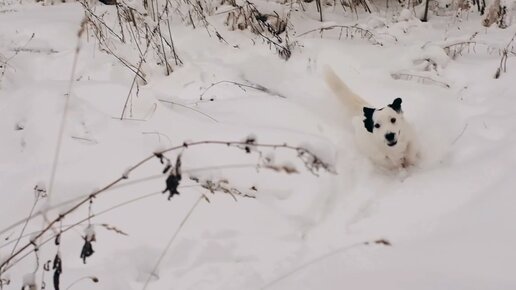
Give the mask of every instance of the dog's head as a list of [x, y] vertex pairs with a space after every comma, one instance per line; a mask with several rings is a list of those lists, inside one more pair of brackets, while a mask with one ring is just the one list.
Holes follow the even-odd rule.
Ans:
[[377, 109], [365, 107], [363, 108], [365, 129], [372, 134], [377, 141], [390, 147], [396, 146], [398, 142], [398, 139], [405, 124], [401, 107], [402, 102], [401, 98], [396, 98], [393, 103], [381, 109]]

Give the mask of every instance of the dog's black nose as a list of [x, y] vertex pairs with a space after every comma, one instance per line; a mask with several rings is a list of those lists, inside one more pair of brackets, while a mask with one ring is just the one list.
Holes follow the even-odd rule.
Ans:
[[385, 138], [389, 141], [393, 141], [395, 137], [395, 133], [390, 132], [392, 133], [387, 133], [385, 136]]

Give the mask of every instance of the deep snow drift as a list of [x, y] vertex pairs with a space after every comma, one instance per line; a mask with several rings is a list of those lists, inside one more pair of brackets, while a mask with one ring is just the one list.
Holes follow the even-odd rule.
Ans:
[[[516, 233], [513, 223], [516, 217], [516, 145], [515, 58], [510, 54], [506, 72], [498, 79], [492, 78], [501, 60], [495, 48], [504, 48], [514, 33], [514, 29], [483, 28], [475, 12], [460, 21], [450, 16], [434, 17], [426, 24], [414, 19], [397, 22], [388, 17], [360, 15], [358, 22], [369, 23], [382, 47], [360, 38], [338, 40], [331, 32], [311, 33], [296, 39], [299, 43], [289, 61], [282, 60], [263, 43], [250, 41], [251, 32], [224, 32], [230, 46], [206, 35], [206, 31], [178, 24], [172, 27], [178, 51], [184, 64], [167, 77], [154, 70], [148, 85], [140, 87], [139, 97], [131, 99], [130, 120], [118, 120], [134, 76], [115, 58], [98, 50], [95, 41], [84, 37], [78, 59], [52, 198], [38, 203], [34, 212], [89, 193], [115, 179], [126, 169], [159, 149], [199, 140], [242, 140], [251, 134], [261, 143], [285, 143], [307, 147], [334, 164], [337, 174], [322, 172], [317, 177], [305, 170], [293, 151], [266, 150], [277, 162], [292, 162], [301, 173], [289, 175], [255, 167], [259, 156], [223, 146], [200, 146], [183, 151], [183, 169], [187, 175], [208, 179], [228, 179], [231, 185], [248, 192], [254, 186], [256, 199], [237, 198], [221, 193], [211, 194], [185, 177], [179, 194], [170, 201], [160, 193], [166, 185], [157, 159], [136, 170], [125, 183], [95, 200], [91, 210], [97, 213], [128, 200], [149, 194], [154, 195], [92, 218], [96, 231], [95, 252], [84, 265], [79, 257], [86, 222], [63, 235], [60, 251], [63, 262], [62, 288], [85, 276], [97, 276], [100, 282], [80, 281], [71, 289], [142, 289], [161, 253], [189, 210], [204, 192], [209, 199], [200, 201], [162, 260], [147, 289], [516, 289]], [[0, 230], [28, 216], [34, 201], [33, 187], [38, 183], [48, 185], [77, 42], [76, 34], [84, 12], [79, 4], [73, 3], [51, 6], [11, 4], [0, 7], [0, 61], [9, 61], [0, 80]], [[354, 147], [352, 136], [336, 100], [321, 78], [322, 68], [329, 63], [349, 85], [375, 105], [382, 106], [401, 96], [406, 117], [414, 124], [423, 147], [424, 163], [406, 172], [386, 172], [373, 167]], [[7, 289], [21, 289], [23, 276], [34, 271], [36, 257], [32, 254], [3, 275], [12, 279]], [[442, 47], [477, 33], [478, 46], [452, 59]], [[9, 255], [21, 230], [21, 225], [1, 234], [0, 260]], [[274, 95], [225, 83], [206, 90], [204, 102], [198, 99], [211, 84], [223, 80], [258, 84], [267, 87]], [[321, 27], [314, 12], [313, 18], [299, 15], [292, 19], [298, 33]], [[39, 250], [40, 264], [55, 257], [56, 247], [50, 242]], [[355, 24], [357, 18], [327, 11], [331, 23]], [[64, 220], [64, 227], [87, 217], [88, 205]], [[25, 234], [39, 231], [43, 223], [40, 218], [28, 224]], [[50, 289], [52, 273], [39, 270], [36, 276], [39, 285], [43, 276]], [[47, 213], [52, 220], [67, 207], [59, 207]], [[116, 227], [128, 235], [118, 234], [100, 224]], [[369, 243], [381, 239], [391, 242], [391, 246]], [[224, 30], [221, 17], [212, 19]], [[411, 77], [415, 74], [433, 79]], [[26, 243], [33, 233], [21, 240]], [[431, 62], [432, 70], [424, 69]]]

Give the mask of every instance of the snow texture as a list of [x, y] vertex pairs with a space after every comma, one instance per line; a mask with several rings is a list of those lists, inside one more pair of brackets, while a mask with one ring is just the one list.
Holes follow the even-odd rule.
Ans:
[[[481, 27], [481, 17], [473, 12], [459, 22], [452, 16], [432, 16], [427, 24], [419, 21], [410, 10], [393, 9], [388, 13], [350, 14], [325, 6], [325, 23], [319, 23], [314, 3], [302, 3], [311, 12], [291, 14], [297, 35], [315, 28], [366, 23], [379, 45], [359, 36], [339, 38], [339, 29], [290, 37], [298, 42], [287, 62], [249, 31], [227, 31], [222, 14], [208, 19], [222, 33], [228, 44], [209, 36], [203, 27], [194, 28], [174, 19], [171, 27], [177, 51], [184, 63], [168, 76], [154, 62], [145, 64], [148, 84], [139, 86], [139, 95], [131, 99], [125, 121], [119, 120], [134, 74], [114, 57], [99, 50], [96, 38], [84, 34], [78, 58], [52, 198], [43, 198], [35, 204], [34, 221], [28, 224], [17, 250], [42, 229], [44, 218], [55, 219], [82, 199], [124, 174], [127, 179], [92, 200], [90, 229], [86, 220], [62, 235], [59, 249], [52, 241], [40, 247], [38, 275], [33, 275], [37, 256], [30, 254], [1, 276], [12, 281], [3, 289], [21, 289], [23, 284], [41, 284], [42, 265], [59, 251], [63, 264], [62, 289], [85, 276], [98, 276], [99, 284], [86, 280], [75, 283], [72, 289], [141, 289], [151, 274], [148, 289], [379, 289], [388, 290], [485, 289], [516, 290], [516, 233], [514, 222], [516, 215], [516, 96], [516, 58], [510, 53], [506, 71], [497, 79], [492, 78], [501, 61], [498, 51], [480, 45], [504, 48], [514, 33], [514, 28]], [[2, 260], [10, 254], [34, 203], [34, 187], [46, 189], [51, 173], [83, 10], [77, 2], [49, 5], [5, 1], [0, 7], [0, 65], [0, 92], [0, 249]], [[374, 167], [355, 147], [352, 133], [338, 101], [324, 83], [321, 69], [329, 64], [353, 90], [380, 108], [401, 96], [405, 115], [415, 128], [422, 147], [422, 164], [403, 172], [388, 172]], [[297, 168], [298, 175], [258, 168], [259, 154], [223, 145], [201, 145], [172, 152], [167, 157], [174, 161], [181, 152], [183, 177], [178, 192], [169, 202], [163, 192], [166, 176], [154, 152], [200, 140], [244, 141], [251, 136], [257, 143], [294, 145], [309, 149], [334, 166], [337, 174], [320, 171], [316, 177], [303, 167], [294, 150], [260, 149], [272, 162]], [[207, 191], [189, 177], [222, 182], [255, 198], [236, 197]], [[85, 219], [90, 214], [88, 202], [54, 226], [55, 231]], [[475, 33], [479, 46], [465, 48], [453, 59], [443, 47], [469, 38]], [[91, 238], [95, 227], [94, 251], [85, 265], [79, 257], [84, 234]], [[255, 1], [259, 7], [285, 16], [284, 4]], [[230, 83], [213, 84], [222, 80], [265, 87], [268, 91], [240, 87]], [[182, 220], [203, 193], [205, 197], [182, 226]], [[150, 155], [153, 159], [128, 174], [127, 169]], [[167, 243], [179, 227], [180, 231], [154, 271]], [[116, 9], [98, 4], [98, 12]], [[48, 290], [52, 273], [44, 273]], [[137, 201], [110, 208], [146, 195]], [[38, 241], [52, 236], [51, 231]]]

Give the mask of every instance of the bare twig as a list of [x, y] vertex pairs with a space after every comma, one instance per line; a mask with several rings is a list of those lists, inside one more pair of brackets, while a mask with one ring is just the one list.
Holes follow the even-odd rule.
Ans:
[[466, 130], [469, 124], [467, 123], [466, 123], [459, 135], [455, 138], [451, 144], [452, 145], [453, 145], [462, 137]]
[[[246, 163], [244, 164], [236, 164], [218, 165], [207, 167], [194, 168], [183, 170], [184, 173], [190, 173], [210, 170], [219, 169], [233, 169], [252, 168], [256, 168], [258, 164], [252, 163]], [[135, 179], [113, 186], [105, 192], [109, 192], [139, 183], [157, 179], [163, 178], [163, 174], [158, 174], [136, 179]], [[90, 193], [87, 193], [74, 198], [69, 199], [58, 204], [51, 206], [45, 208], [45, 212], [53, 210], [68, 205], [72, 203], [77, 202], [81, 199], [86, 197], [90, 195]], [[23, 218], [0, 231], [0, 235], [5, 233], [26, 222], [27, 218]], [[43, 214], [43, 211], [39, 210], [33, 214], [29, 220], [31, 220]], [[16, 241], [10, 241], [0, 246], [0, 249], [6, 246], [15, 242]], [[22, 236], [26, 238], [26, 235]], [[149, 133], [154, 133], [152, 132], [146, 132]]]
[[179, 103], [167, 100], [159, 99], [160, 102], [162, 102], [170, 104], [175, 105], [189, 109], [202, 115], [206, 117], [215, 122], [217, 122], [219, 121], [209, 115], [201, 111]]
[[35, 36], [35, 33], [33, 33], [30, 38], [26, 41], [26, 43], [17, 50], [15, 50], [15, 53], [9, 57], [8, 58], [4, 57], [0, 54], [0, 67], [1, 71], [0, 76], [0, 80], [2, 79], [6, 72], [8, 66], [10, 66], [9, 63], [12, 59], [18, 55], [21, 51], [27, 47], [27, 46]]
[[173, 40], [170, 26], [170, 22], [168, 18], [167, 19], [167, 24], [169, 35], [170, 40], [170, 44], [175, 62], [176, 65], [182, 65], [183, 63], [181, 59], [179, 57], [176, 52], [175, 47]]
[[464, 49], [464, 48], [469, 47], [470, 44], [475, 43], [473, 40], [478, 34], [478, 32], [476, 32], [471, 35], [467, 41], [465, 41], [453, 44], [448, 45], [444, 47], [443, 48], [446, 54], [450, 56], [453, 59], [455, 59], [457, 55], [460, 55]]
[[404, 80], [408, 80], [415, 79], [423, 83], [426, 83], [438, 85], [446, 88], [450, 88], [450, 85], [442, 81], [434, 79], [433, 78], [429, 76], [412, 74], [410, 73], [400, 72], [398, 73], [392, 73], [391, 76], [393, 79], [400, 80], [398, 79]]
[[118, 38], [121, 42], [125, 42], [124, 41], [123, 37], [120, 36], [112, 29], [98, 16], [90, 9], [86, 2], [80, 1], [78, 1], [88, 13], [90, 15], [97, 19], [98, 22], [104, 27], [113, 35]]
[[160, 264], [176, 238], [185, 224], [199, 204], [200, 204], [203, 199], [203, 195], [201, 195], [196, 201], [190, 209], [186, 215], [181, 222], [179, 226], [175, 231], [165, 247], [159, 257], [149, 274], [149, 275], [142, 289], [144, 290], [147, 289], [148, 285]]
[[269, 288], [274, 285], [281, 281], [305, 269], [306, 268], [324, 260], [342, 252], [361, 246], [369, 245], [374, 244], [389, 246], [391, 245], [390, 242], [384, 239], [380, 239], [372, 242], [361, 242], [350, 245], [347, 245], [336, 249], [325, 254], [315, 258], [284, 274], [278, 277], [277, 278], [261, 287], [260, 288], [261, 290]]
[[383, 46], [383, 44], [377, 40], [373, 32], [367, 29], [362, 28], [357, 25], [347, 26], [349, 25], [332, 25], [330, 26], [322, 27], [310, 30], [303, 33], [297, 35], [298, 38], [314, 32], [320, 32], [322, 38], [322, 32], [327, 30], [340, 29], [339, 35], [338, 39], [341, 40], [344, 30], [346, 33], [346, 38], [351, 38], [358, 34], [362, 38], [366, 39], [372, 43], [372, 44], [377, 45]]
[[220, 84], [227, 83], [238, 86], [239, 88], [245, 92], [246, 92], [245, 88], [248, 88], [256, 90], [261, 91], [267, 94], [275, 95], [281, 98], [286, 98], [286, 97], [265, 87], [258, 84], [245, 84], [233, 81], [232, 81], [222, 80], [224, 81], [219, 81], [215, 83], [213, 83], [201, 93], [200, 97], [200, 100], [203, 100], [204, 95], [212, 88]]
[[[131, 97], [132, 92], [138, 76], [136, 75], [135, 75], [132, 81], [132, 83], [122, 111], [120, 116], [120, 120], [124, 120], [124, 115], [127, 108], [128, 103]], [[166, 11], [168, 11], [168, 6], [170, 2], [167, 2], [164, 8], [158, 18], [157, 21], [158, 24], [151, 30], [153, 35], [157, 33], [159, 29], [159, 23], [161, 22], [162, 18], [165, 14]], [[141, 57], [139, 63], [137, 71], [141, 73], [141, 68], [146, 56], [149, 51], [150, 46], [152, 42], [148, 40], [147, 45], [145, 51]], [[164, 39], [161, 36], [160, 39]]]
[[292, 53], [291, 49], [292, 47], [286, 33], [284, 38], [281, 34], [287, 30], [289, 13], [286, 20], [282, 19], [277, 13], [273, 14], [267, 14], [261, 13], [253, 3], [249, 1], [245, 1], [243, 5], [237, 5], [236, 2], [232, 4], [238, 8], [231, 11], [229, 11], [225, 23], [233, 30], [237, 28], [241, 30], [248, 28], [255, 34], [261, 37], [261, 39], [271, 47], [275, 48], [279, 56], [287, 60], [289, 59]]
[[[135, 202], [155, 196], [163, 194], [160, 190], [159, 192], [155, 192], [151, 193], [135, 198], [131, 199], [115, 205], [99, 212], [95, 214], [90, 214], [86, 217], [74, 223], [67, 226], [63, 229], [39, 243], [36, 246], [40, 247], [44, 245], [51, 241], [54, 241], [58, 235], [61, 235], [67, 232], [81, 224], [82, 224], [95, 217], [97, 217], [111, 211]], [[17, 263], [21, 261], [32, 253], [32, 250], [22, 256], [13, 263], [9, 265], [4, 269], [2, 273], [3, 273], [10, 269]], [[196, 184], [194, 185], [180, 186], [180, 188], [195, 187], [200, 186]], [[39, 232], [34, 232], [26, 235], [35, 234]], [[30, 244], [33, 245], [33, 243]]]
[[497, 79], [499, 78], [502, 72], [504, 72], [504, 74], [507, 70], [507, 62], [509, 51], [510, 51], [509, 48], [512, 44], [514, 40], [516, 37], [516, 33], [515, 33], [505, 47], [502, 52], [502, 56], [500, 62], [499, 67], [498, 67], [496, 72], [494, 78]]
[[77, 43], [74, 56], [71, 73], [68, 85], [67, 93], [65, 95], [65, 102], [57, 140], [56, 148], [53, 160], [50, 179], [48, 193], [48, 198], [51, 199], [53, 191], [54, 182], [60, 155], [63, 136], [66, 123], [69, 106], [70, 98], [71, 93], [72, 95], [72, 89], [74, 82], [77, 63], [78, 57], [81, 47], [81, 38], [85, 28], [87, 21], [85, 17], [81, 22], [79, 30], [77, 34]]
[[317, 0], [315, 1], [316, 3], [317, 11], [319, 12], [320, 16], [320, 22], [323, 22], [323, 13], [322, 9], [321, 0]]
[[[209, 30], [209, 28], [210, 28], [214, 31], [216, 36], [217, 36], [218, 40], [227, 44], [229, 43], [222, 37], [222, 36], [214, 26], [210, 24], [205, 15], [200, 4], [200, 2], [196, 1], [195, 3], [190, 0], [184, 0], [193, 10], [197, 16], [201, 19], [204, 25], [206, 31], [211, 38], [212, 35]], [[190, 11], [188, 11], [189, 17], [190, 20], [194, 29], [195, 29], [195, 24]]]
[[93, 144], [97, 144], [98, 142], [95, 140], [87, 138], [75, 136], [71, 136], [71, 138], [76, 140], [83, 141], [87, 143]]
[[489, 43], [482, 41], [473, 39], [479, 34], [476, 31], [469, 39], [462, 41], [451, 42], [445, 43], [442, 47], [447, 55], [454, 59], [458, 56], [461, 56], [465, 51], [469, 53], [471, 52], [475, 53], [478, 51], [477, 48], [478, 46], [485, 47], [486, 52], [489, 54], [497, 53], [503, 56], [506, 50], [507, 54], [516, 55], [516, 51], [514, 47], [510, 47], [510, 41], [508, 46], [500, 47], [493, 43]]
[[[72, 224], [64, 226], [67, 228], [65, 230], [61, 230], [58, 234], [61, 234], [68, 231], [68, 230], [81, 224], [93, 218], [95, 218], [119, 208], [135, 202], [155, 196], [159, 196], [163, 194], [161, 190], [159, 191], [150, 193], [130, 199], [115, 205], [93, 214], [90, 214], [86, 217]], [[199, 187], [199, 184], [193, 184], [191, 185], [187, 185], [179, 186], [180, 189], [195, 187]], [[22, 236], [22, 238], [33, 235], [39, 233], [39, 231], [35, 231], [33, 232], [27, 233]], [[7, 243], [6, 243], [0, 247], [0, 249], [9, 245], [16, 241], [12, 241]], [[57, 236], [55, 235], [48, 239], [51, 240]], [[107, 228], [104, 224], [100, 224], [100, 226]], [[162, 173], [157, 177], [163, 178]], [[44, 245], [44, 243], [39, 243], [40, 246]]]
[[[218, 192], [222, 192], [231, 196], [234, 201], [238, 201], [237, 196], [247, 198], [255, 198], [255, 196], [242, 192], [240, 189], [230, 186], [229, 181], [225, 179], [219, 180], [200, 180], [196, 177], [192, 176], [190, 179], [198, 183], [202, 187], [206, 189], [212, 193]], [[208, 203], [210, 201], [207, 199]]]
[[244, 141], [208, 141], [186, 142], [181, 145], [172, 147], [156, 152], [140, 161], [127, 169], [122, 175], [101, 188], [91, 193], [86, 197], [81, 199], [67, 210], [63, 211], [55, 218], [49, 221], [47, 225], [39, 233], [35, 235], [19, 249], [11, 255], [3, 260], [0, 265], [0, 275], [13, 266], [12, 261], [19, 256], [47, 232], [51, 230], [53, 226], [61, 221], [68, 215], [75, 211], [79, 208], [113, 187], [122, 181], [128, 179], [131, 173], [138, 168], [152, 159], [172, 151], [183, 150], [196, 146], [205, 145], [219, 145], [237, 148], [244, 150], [251, 153], [251, 148], [262, 148], [279, 149], [281, 148], [295, 151], [300, 159], [304, 164], [307, 170], [316, 175], [318, 171], [322, 169], [329, 172], [334, 172], [333, 166], [321, 160], [313, 153], [307, 149], [286, 144], [260, 144], [246, 140]]
[[19, 243], [22, 238], [26, 228], [29, 222], [32, 218], [32, 216], [34, 212], [34, 210], [37, 204], [40, 199], [40, 195], [36, 190], [36, 194], [35, 199], [30, 211], [29, 215], [26, 220], [14, 245], [12, 250], [11, 251], [11, 255], [14, 253]]

